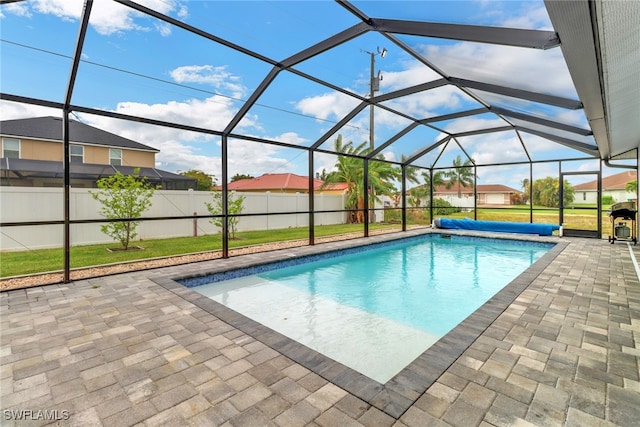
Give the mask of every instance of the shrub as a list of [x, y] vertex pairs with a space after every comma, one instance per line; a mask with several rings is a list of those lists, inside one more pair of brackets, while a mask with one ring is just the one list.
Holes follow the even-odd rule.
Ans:
[[614, 203], [614, 199], [613, 196], [609, 195], [605, 195], [603, 196], [602, 197], [602, 204], [605, 205], [610, 205]]
[[450, 203], [443, 199], [437, 198], [433, 198], [434, 216], [443, 215], [449, 215], [455, 213], [461, 212], [461, 208], [452, 206]]

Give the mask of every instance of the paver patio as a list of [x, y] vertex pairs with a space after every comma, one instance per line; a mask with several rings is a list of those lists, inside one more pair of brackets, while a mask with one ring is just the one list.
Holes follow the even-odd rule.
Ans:
[[[285, 353], [298, 351], [272, 343], [258, 326], [253, 336], [214, 315], [191, 295], [194, 291], [172, 289], [167, 278], [224, 268], [257, 258], [277, 259], [285, 253], [310, 253], [322, 249], [323, 245], [118, 275], [1, 293], [0, 389], [3, 425], [151, 426], [164, 425], [288, 426], [307, 425], [331, 426], [520, 425], [606, 425], [633, 426], [640, 420], [640, 287], [631, 251], [640, 259], [640, 249], [619, 241], [613, 245], [594, 239], [561, 238], [566, 247], [543, 268], [529, 275], [523, 291], [450, 363], [446, 363], [425, 391], [415, 392], [408, 381], [377, 389], [376, 397], [363, 392], [371, 383], [345, 384], [348, 373], [336, 374], [337, 367], [298, 363]], [[406, 407], [395, 405], [391, 391], [411, 400]], [[436, 355], [425, 363], [439, 365]], [[21, 415], [29, 420], [14, 420]]]

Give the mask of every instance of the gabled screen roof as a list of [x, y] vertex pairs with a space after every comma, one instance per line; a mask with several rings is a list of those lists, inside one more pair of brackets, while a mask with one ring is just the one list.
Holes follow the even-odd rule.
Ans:
[[[337, 135], [357, 144], [368, 141], [371, 148], [365, 156], [382, 156], [390, 162], [437, 166], [420, 159], [435, 154], [447, 141], [467, 141], [464, 152], [478, 164], [510, 163], [502, 154], [508, 145], [511, 158], [532, 161], [556, 158], [604, 158], [617, 149], [610, 140], [605, 151], [580, 98], [581, 88], [574, 86], [572, 63], [565, 60], [568, 51], [556, 26], [564, 28], [566, 11], [554, 14], [553, 24], [543, 1], [505, 2], [427, 1], [251, 1], [169, 1], [157, 3], [109, 0], [64, 3], [51, 0], [61, 7], [46, 9], [26, 1], [3, 4], [2, 97], [4, 110], [16, 116], [15, 102], [30, 106], [21, 110], [23, 116], [40, 107], [66, 108], [93, 124], [100, 123], [116, 134], [120, 125], [127, 137], [158, 149], [163, 169], [184, 170], [208, 163], [219, 164], [221, 139], [261, 141], [275, 146], [331, 153]], [[256, 159], [233, 159], [230, 173], [306, 173], [307, 159], [305, 155], [302, 170], [295, 168], [296, 155], [287, 160], [290, 170], [241, 170], [260, 167]], [[153, 124], [168, 128], [156, 135], [133, 130], [135, 123]], [[99, 117], [123, 119], [103, 121]], [[625, 140], [625, 149], [634, 145]]]

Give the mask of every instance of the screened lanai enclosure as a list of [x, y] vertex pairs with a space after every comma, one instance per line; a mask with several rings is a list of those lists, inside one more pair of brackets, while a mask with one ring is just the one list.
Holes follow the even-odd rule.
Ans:
[[[52, 1], [2, 1], [2, 220], [2, 278], [54, 272], [45, 280], [66, 282], [80, 277], [239, 254], [428, 227], [439, 217], [563, 225], [565, 235], [602, 238], [610, 232], [609, 204], [637, 200], [637, 185], [616, 196], [603, 197], [602, 177], [626, 172], [636, 179], [640, 138], [639, 10], [637, 2], [597, 1], [454, 2], [438, 1], [140, 1], [116, 0]], [[100, 204], [98, 181], [115, 175], [118, 166], [160, 171], [154, 173], [191, 178], [199, 184], [189, 189], [155, 188], [146, 207], [133, 216], [105, 214], [105, 208], [127, 203], [113, 199]], [[118, 226], [135, 230], [126, 251], [108, 230]], [[53, 117], [47, 130], [18, 126], [23, 118]], [[83, 177], [82, 185], [74, 178], [97, 164], [113, 165], [111, 172]], [[58, 175], [36, 162], [60, 163]], [[20, 168], [19, 160], [33, 161], [30, 169]]]

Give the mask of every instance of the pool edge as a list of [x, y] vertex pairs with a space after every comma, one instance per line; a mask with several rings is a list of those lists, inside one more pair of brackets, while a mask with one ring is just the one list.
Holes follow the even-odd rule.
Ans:
[[[299, 256], [336, 250], [336, 247], [359, 246], [407, 238], [423, 234], [457, 234], [465, 236], [541, 242], [555, 244], [550, 250], [484, 304], [386, 383], [382, 384], [243, 315], [196, 292], [176, 281], [185, 277], [166, 277], [153, 279], [154, 282], [282, 354], [359, 398], [397, 419], [429, 388], [500, 315], [565, 248], [569, 243], [556, 238], [551, 239], [534, 236], [504, 235], [500, 233], [453, 233], [428, 229], [415, 232], [370, 237], [365, 241], [343, 241], [278, 251], [284, 256], [292, 251], [303, 249]], [[255, 264], [264, 263], [263, 259], [255, 260]], [[245, 263], [251, 266], [251, 261], [245, 258]]]

